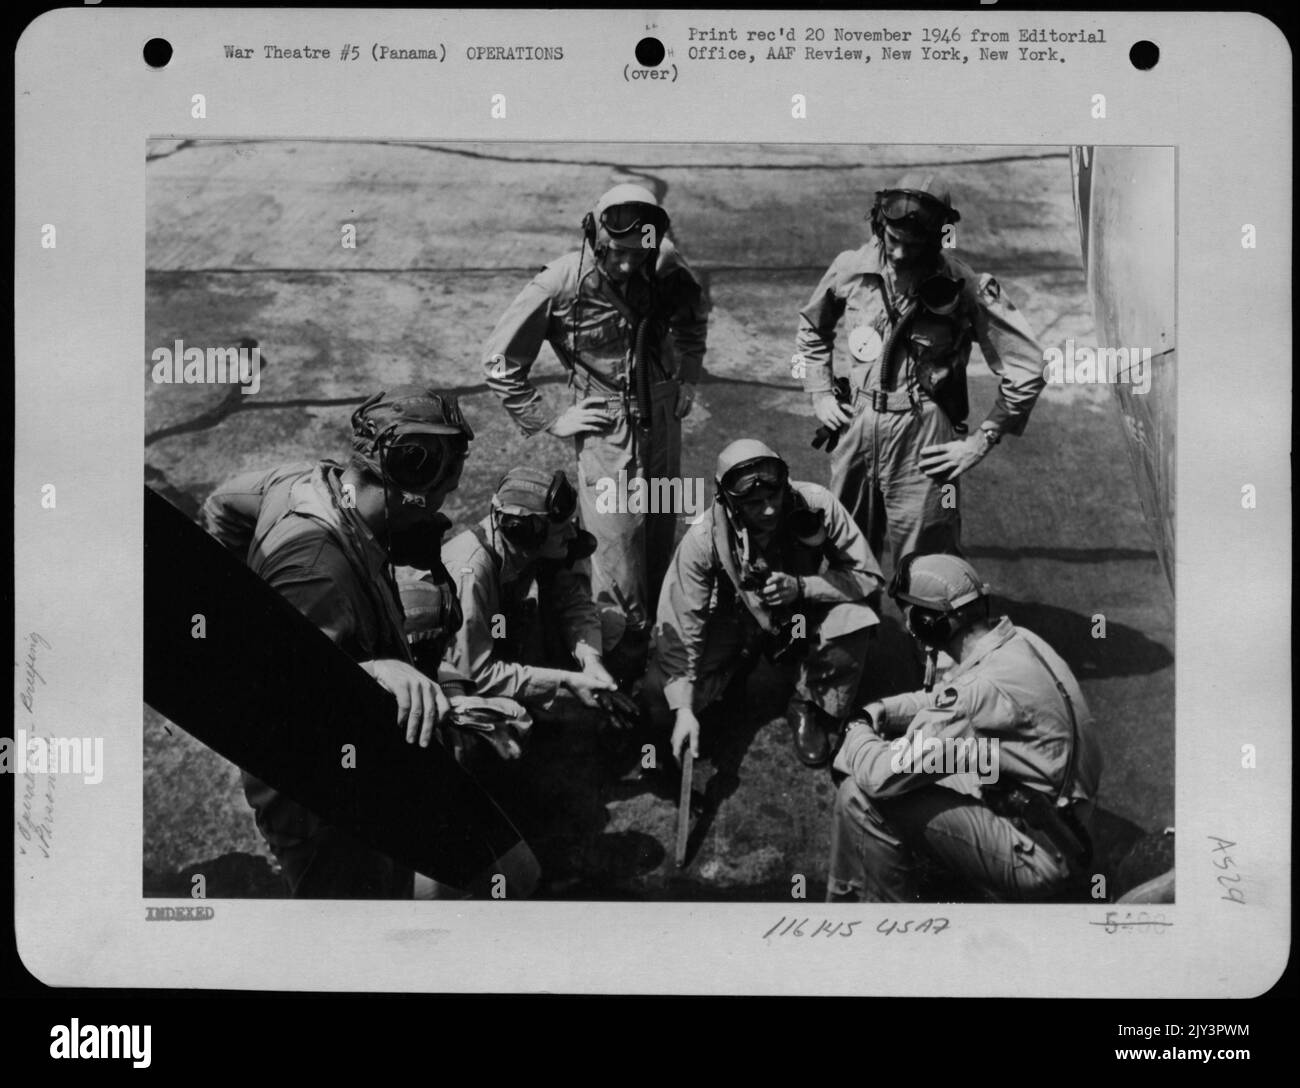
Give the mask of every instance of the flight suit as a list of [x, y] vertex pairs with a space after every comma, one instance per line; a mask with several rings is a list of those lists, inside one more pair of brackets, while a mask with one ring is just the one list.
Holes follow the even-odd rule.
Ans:
[[[205, 528], [357, 662], [387, 658], [410, 662], [398, 591], [388, 570], [388, 556], [341, 489], [342, 466], [326, 460], [317, 465], [297, 464], [235, 476], [211, 494], [203, 507]], [[327, 825], [304, 806], [245, 772], [241, 778], [258, 826], [278, 860], [294, 898], [411, 898], [414, 874], [385, 855]]]
[[463, 625], [463, 614], [456, 583], [439, 561], [437, 571], [400, 566], [394, 572], [405, 614], [405, 630], [415, 666], [435, 680], [451, 702], [454, 713], [448, 720], [439, 722], [437, 738], [470, 773], [480, 777], [490, 760], [515, 758], [520, 752], [522, 739], [533, 724], [527, 709], [511, 698], [478, 695], [473, 681], [443, 657]]
[[[919, 691], [887, 697], [880, 722], [854, 721], [835, 760], [834, 769], [843, 775], [833, 812], [828, 899], [856, 898], [868, 901], [907, 901], [916, 897], [912, 851], [925, 853], [991, 899], [1027, 900], [1049, 896], [1074, 875], [1074, 861], [1042, 830], [998, 813], [990, 806], [997, 793], [1017, 784], [1045, 795], [1059, 812], [1069, 809], [1085, 828], [1099, 785], [1103, 759], [1092, 720], [1078, 684], [1067, 665], [1042, 639], [1002, 618], [930, 692]], [[997, 740], [993, 775], [924, 764], [911, 757], [931, 738]]]
[[[664, 725], [663, 703], [672, 711], [689, 706], [696, 714], [720, 698], [734, 676], [762, 646], [766, 629], [772, 626], [773, 611], [744, 586], [734, 559], [735, 535], [719, 504], [715, 503], [681, 540], [660, 592], [653, 658], [642, 690], [648, 706]], [[784, 610], [805, 617], [804, 632], [811, 645], [797, 672], [796, 692], [837, 719], [851, 713], [866, 657], [868, 636], [880, 620], [869, 602], [884, 584], [880, 568], [846, 510], [820, 485], [792, 480], [790, 485], [810, 508], [821, 513], [827, 539], [819, 554], [798, 570], [779, 527], [766, 557], [772, 569], [800, 575], [804, 594]]]
[[[629, 645], [640, 644], [642, 662], [651, 624], [654, 598], [673, 549], [678, 511], [644, 513], [599, 511], [596, 502], [602, 480], [672, 478], [680, 476], [680, 422], [674, 413], [681, 383], [696, 383], [701, 373], [707, 330], [707, 308], [699, 282], [668, 238], [663, 240], [652, 279], [643, 273], [633, 277], [621, 298], [598, 270], [594, 256], [586, 249], [559, 258], [531, 281], [502, 316], [484, 347], [483, 365], [486, 381], [527, 436], [547, 428], [559, 416], [528, 378], [543, 342], [549, 343], [569, 375], [572, 404], [591, 396], [604, 397], [613, 426], [608, 432], [575, 436], [581, 523], [598, 541], [591, 563], [593, 597], [601, 613], [618, 613], [625, 621]], [[646, 318], [645, 353], [650, 370], [650, 426], [641, 430], [631, 416], [636, 400], [632, 363], [637, 327]]]
[[[888, 542], [892, 565], [913, 551], [960, 553], [959, 483], [942, 484], [922, 473], [918, 456], [925, 447], [959, 439], [967, 434], [966, 368], [972, 343], [978, 342], [987, 364], [1001, 378], [997, 397], [983, 425], [1002, 434], [1020, 435], [1044, 384], [1042, 351], [1024, 319], [991, 275], [979, 276], [946, 250], [940, 252], [936, 271], [964, 283], [958, 305], [951, 315], [932, 314], [913, 297], [897, 298], [892, 275], [876, 242], [839, 254], [800, 313], [795, 360], [809, 395], [832, 391], [832, 349], [841, 317], [847, 330], [852, 419], [832, 453], [830, 490], [849, 510], [877, 556]], [[886, 360], [883, 353], [896, 329], [898, 334]]]
[[[446, 651], [445, 662], [473, 682], [480, 697], [512, 700], [531, 712], [562, 719], [587, 717], [578, 698], [538, 673], [540, 667], [550, 667], [550, 658], [558, 658], [557, 649], [572, 656], [582, 644], [602, 652], [602, 628], [584, 572], [537, 560], [521, 571], [499, 539], [494, 541], [490, 516], [473, 529], [459, 534], [444, 548], [443, 561], [456, 581], [464, 621]], [[505, 758], [516, 757], [527, 738], [527, 723], [520, 723], [514, 728], [514, 750], [497, 748]], [[574, 657], [553, 667], [575, 669]]]

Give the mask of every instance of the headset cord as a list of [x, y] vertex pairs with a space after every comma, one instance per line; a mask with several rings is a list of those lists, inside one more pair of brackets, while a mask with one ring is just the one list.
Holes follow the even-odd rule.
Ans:
[[632, 364], [639, 425], [642, 432], [647, 435], [651, 429], [652, 396], [649, 368], [645, 355], [645, 343], [652, 316], [648, 314], [640, 319], [635, 330], [633, 342]]
[[575, 364], [569, 367], [569, 382], [571, 389], [576, 380], [576, 367], [578, 356], [578, 343], [577, 336], [579, 311], [582, 295], [584, 277], [583, 270], [587, 245], [587, 238], [584, 232], [580, 248], [580, 257], [574, 298], [571, 310], [571, 341]]
[[897, 321], [893, 326], [883, 348], [881, 358], [881, 389], [886, 393], [894, 391], [893, 355], [896, 344], [909, 327], [920, 305], [916, 299], [911, 299], [911, 306], [901, 313]]
[[923, 688], [926, 693], [931, 692], [935, 686], [937, 667], [937, 660], [938, 650], [927, 647], [923, 684]]

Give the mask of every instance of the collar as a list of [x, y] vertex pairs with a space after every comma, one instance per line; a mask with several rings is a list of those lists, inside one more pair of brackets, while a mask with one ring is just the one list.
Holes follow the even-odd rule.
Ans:
[[355, 505], [343, 501], [342, 475], [345, 467], [333, 461], [324, 460], [320, 462], [310, 476], [303, 482], [306, 486], [297, 488], [294, 506], [298, 513], [314, 517], [332, 527], [345, 538], [369, 569], [377, 573], [387, 571], [388, 555], [368, 525], [357, 511]]
[[866, 274], [883, 275], [883, 268], [881, 262], [881, 255], [873, 238], [857, 250], [853, 251], [848, 263], [848, 271], [852, 274]]
[[[892, 272], [888, 272], [884, 257], [874, 238], [852, 253], [848, 261], [848, 270], [851, 274], [876, 275], [883, 278], [887, 275], [892, 279]], [[959, 278], [964, 275], [955, 268], [947, 251], [941, 249], [935, 265], [930, 274], [941, 273]]]
[[1009, 617], [1003, 616], [991, 630], [977, 641], [971, 654], [949, 673], [949, 677], [955, 677], [971, 671], [993, 652], [1009, 642], [1016, 634], [1016, 629]]

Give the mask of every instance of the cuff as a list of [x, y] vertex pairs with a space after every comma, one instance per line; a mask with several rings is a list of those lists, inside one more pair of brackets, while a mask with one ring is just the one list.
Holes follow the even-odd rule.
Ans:
[[833, 765], [835, 769], [856, 779], [856, 765], [859, 753], [863, 746], [878, 738], [879, 734], [875, 732], [865, 718], [859, 718], [851, 721], [841, 746], [835, 757]]
[[681, 709], [693, 709], [694, 689], [694, 682], [686, 677], [679, 677], [666, 683], [663, 690], [665, 698], [671, 710], [675, 712]]
[[521, 419], [517, 421], [522, 432], [525, 436], [530, 438], [537, 434], [548, 430], [559, 418], [562, 412], [552, 416], [531, 416], [527, 419]]
[[797, 365], [801, 357], [803, 361], [802, 383], [805, 392], [811, 396], [823, 393], [833, 392], [833, 371], [830, 358], [814, 360], [809, 358], [805, 351], [797, 349], [791, 359], [792, 368]]
[[520, 671], [522, 675], [518, 689], [509, 696], [520, 702], [533, 702], [553, 697], [559, 692], [561, 685], [555, 682], [542, 679], [538, 670], [528, 666], [521, 666]]
[[1019, 435], [1023, 432], [1027, 419], [1026, 415], [1013, 412], [1000, 402], [996, 402], [981, 426], [995, 429], [1000, 435], [1004, 436], [1008, 434]]
[[807, 364], [802, 380], [804, 392], [812, 398], [822, 394], [834, 393], [833, 373], [831, 367], [824, 364]]

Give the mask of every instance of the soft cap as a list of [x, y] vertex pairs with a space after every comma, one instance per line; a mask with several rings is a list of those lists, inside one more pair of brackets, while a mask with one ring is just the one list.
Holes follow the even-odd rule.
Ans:
[[518, 466], [511, 469], [502, 477], [493, 500], [495, 507], [506, 513], [549, 515], [548, 498], [555, 474], [526, 466]]
[[897, 599], [921, 608], [939, 612], [952, 612], [990, 593], [989, 586], [983, 583], [969, 563], [959, 557], [947, 554], [918, 555], [914, 559], [906, 560], [906, 572], [900, 571], [899, 585], [891, 587], [891, 595]]

